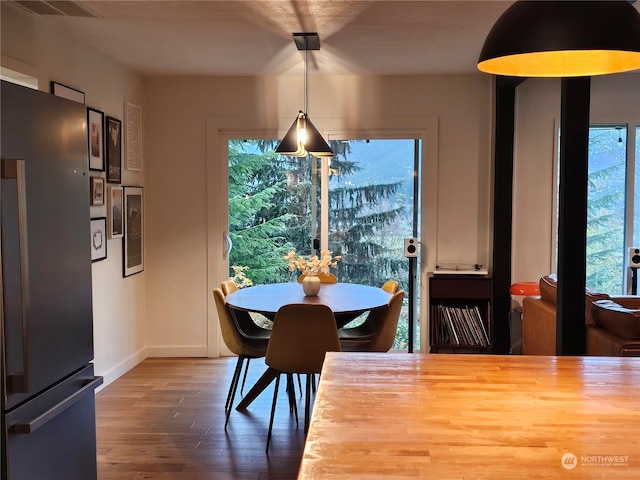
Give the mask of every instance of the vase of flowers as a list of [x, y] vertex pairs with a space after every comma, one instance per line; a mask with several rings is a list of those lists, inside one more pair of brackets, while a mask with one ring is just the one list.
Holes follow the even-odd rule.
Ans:
[[304, 277], [302, 281], [302, 286], [306, 296], [315, 296], [319, 293], [321, 282], [318, 276], [319, 273], [330, 274], [330, 268], [335, 268], [338, 261], [342, 258], [339, 256], [332, 256], [332, 252], [328, 250], [322, 250], [320, 258], [316, 255], [306, 258], [302, 256], [296, 256], [295, 250], [291, 250], [287, 255], [282, 258], [288, 262], [288, 269], [292, 272], [298, 269]]

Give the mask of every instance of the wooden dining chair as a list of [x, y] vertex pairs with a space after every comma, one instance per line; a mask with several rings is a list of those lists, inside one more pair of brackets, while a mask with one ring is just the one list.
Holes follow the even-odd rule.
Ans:
[[400, 313], [405, 293], [402, 289], [393, 295], [386, 306], [382, 308], [374, 310], [370, 313], [370, 317], [373, 316], [372, 321], [368, 323], [365, 321], [362, 325], [351, 328], [343, 328], [338, 331], [342, 350], [347, 351], [370, 352], [387, 352], [394, 343]]
[[247, 360], [247, 369], [250, 359], [265, 357], [268, 344], [268, 338], [250, 338], [244, 335], [234, 321], [225, 300], [224, 294], [220, 288], [214, 288], [213, 294], [219, 319], [222, 336], [225, 343], [231, 352], [238, 356], [238, 358], [229, 389], [225, 406], [225, 428], [226, 428], [229, 418], [242, 369], [243, 363]]
[[[327, 273], [319, 272], [317, 275], [321, 282], [322, 283], [329, 284], [333, 284], [337, 283], [337, 277], [332, 273]], [[303, 274], [299, 276], [297, 281], [301, 284], [306, 275], [304, 274]]]
[[[325, 355], [327, 351], [340, 351], [341, 348], [334, 316], [330, 308], [322, 304], [289, 304], [280, 308], [275, 317], [274, 324], [265, 359], [267, 365], [277, 371], [266, 448], [267, 454], [271, 439], [281, 373], [286, 373], [289, 382], [293, 374], [306, 374], [305, 411], [305, 433], [308, 432], [310, 414], [311, 376], [320, 373], [323, 365]], [[291, 389], [287, 389], [290, 395]]]

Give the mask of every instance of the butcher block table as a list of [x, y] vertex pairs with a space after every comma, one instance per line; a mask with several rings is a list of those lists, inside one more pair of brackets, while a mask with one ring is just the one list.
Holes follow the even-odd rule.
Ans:
[[326, 358], [319, 386], [298, 479], [395, 479], [424, 478], [439, 480], [462, 479], [640, 479], [640, 358], [511, 356], [488, 355], [337, 353], [329, 352]]

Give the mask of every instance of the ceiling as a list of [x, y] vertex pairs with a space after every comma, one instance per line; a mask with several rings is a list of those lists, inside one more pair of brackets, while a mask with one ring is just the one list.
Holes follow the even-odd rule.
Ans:
[[[302, 73], [304, 53], [297, 50], [292, 39], [292, 32], [318, 32], [322, 49], [309, 52], [309, 70], [315, 73], [324, 74], [388, 75], [462, 73], [477, 72], [476, 62], [485, 38], [495, 21], [514, 2], [510, 0], [488, 1], [484, 0], [448, 1], [414, 0], [226, 0], [94, 1], [13, 1], [17, 4], [49, 9], [53, 6], [65, 11], [64, 15], [42, 15], [50, 22], [141, 74], [154, 75], [297, 75]], [[634, 5], [640, 11], [640, 1]]]
[[[376, 74], [380, 75], [462, 73], [476, 72], [476, 61], [485, 38], [494, 22], [513, 1], [344, 0], [268, 0], [94, 1], [84, 0], [80, 3], [96, 13], [99, 18], [64, 15], [42, 15], [48, 21], [140, 73], [151, 75], [282, 75], [302, 73], [304, 53], [297, 50], [292, 39], [292, 32], [318, 32], [322, 49], [309, 52], [309, 70], [322, 74]], [[21, 2], [32, 7], [41, 2]], [[73, 3], [49, 1], [52, 5]]]

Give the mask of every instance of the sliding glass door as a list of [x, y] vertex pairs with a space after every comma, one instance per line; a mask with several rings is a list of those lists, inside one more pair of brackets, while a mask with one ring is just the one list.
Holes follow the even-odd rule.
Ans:
[[[408, 295], [409, 260], [404, 257], [404, 238], [419, 237], [419, 189], [420, 141], [412, 139], [352, 139], [331, 142], [337, 156], [330, 159], [310, 157], [298, 158], [281, 156], [273, 153], [277, 140], [229, 140], [228, 145], [229, 177], [229, 234], [232, 246], [229, 256], [230, 273], [255, 284], [295, 280], [297, 274], [288, 272], [283, 256], [292, 249], [305, 256], [326, 248], [343, 257], [336, 270], [339, 281], [379, 286], [389, 279], [396, 279]], [[394, 348], [407, 349], [409, 322], [406, 299]], [[411, 299], [417, 303], [418, 299], [412, 295]]]

